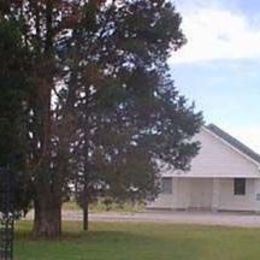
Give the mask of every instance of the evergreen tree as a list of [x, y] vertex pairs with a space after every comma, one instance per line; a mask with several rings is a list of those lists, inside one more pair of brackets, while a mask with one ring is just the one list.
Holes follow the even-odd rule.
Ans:
[[[18, 24], [14, 21], [3, 20], [0, 15], [0, 59], [1, 63], [0, 78], [0, 91], [1, 89], [0, 101], [0, 167], [13, 172], [14, 180], [15, 203], [14, 207], [16, 212], [19, 214], [23, 212], [26, 213], [30, 204], [32, 197], [32, 191], [29, 173], [26, 170], [26, 164], [28, 149], [28, 128], [27, 124], [28, 114], [28, 95], [30, 91], [30, 83], [28, 79], [28, 75], [29, 65], [27, 59], [27, 52], [21, 42], [21, 35]], [[0, 177], [3, 178], [3, 174]], [[0, 211], [2, 206], [0, 205]]]
[[[30, 175], [34, 193], [34, 201], [35, 215], [33, 231], [35, 236], [55, 237], [61, 235], [61, 206], [69, 184], [75, 180], [83, 190], [85, 200], [83, 204], [85, 224], [87, 229], [88, 203], [90, 198], [101, 192], [122, 200], [128, 197], [135, 199], [155, 196], [158, 190], [157, 174], [158, 170], [157, 159], [164, 161], [178, 168], [186, 168], [198, 149], [197, 144], [188, 142], [192, 135], [198, 131], [201, 123], [201, 114], [195, 114], [192, 107], [188, 107], [184, 98], [178, 95], [167, 75], [167, 59], [171, 52], [181, 47], [186, 41], [180, 29], [181, 18], [169, 0], [132, 0], [126, 1], [68, 0], [14, 1], [0, 1], [0, 13], [1, 21], [13, 21], [20, 29], [19, 45], [27, 49], [27, 59], [32, 66], [28, 78], [33, 87], [27, 99], [27, 131], [29, 138], [29, 148], [26, 154], [26, 165]], [[2, 60], [8, 62], [8, 56]]]
[[194, 113], [193, 107], [188, 107], [184, 98], [178, 95], [171, 80], [167, 74], [168, 69], [166, 61], [171, 51], [176, 50], [185, 43], [185, 39], [179, 28], [181, 20], [179, 15], [168, 1], [126, 1], [122, 5], [113, 0], [110, 4], [98, 6], [91, 2], [85, 6], [81, 19], [73, 30], [72, 36], [63, 54], [68, 76], [67, 86], [63, 89], [75, 104], [69, 106], [74, 108], [74, 117], [77, 122], [77, 142], [72, 145], [76, 155], [74, 161], [74, 179], [80, 192], [80, 204], [83, 209], [84, 229], [88, 229], [88, 203], [101, 195], [106, 195], [118, 200], [154, 198], [158, 191], [158, 168], [156, 163], [159, 159], [169, 163], [174, 167], [184, 169], [188, 167], [190, 159], [195, 155], [198, 149], [198, 144], [189, 142], [190, 138], [198, 131], [201, 124], [201, 114]]

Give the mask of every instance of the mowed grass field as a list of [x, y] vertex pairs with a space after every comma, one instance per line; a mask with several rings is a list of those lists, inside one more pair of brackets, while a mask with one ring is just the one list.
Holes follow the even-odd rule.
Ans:
[[98, 260], [193, 260], [260, 260], [260, 229], [215, 227], [209, 226], [181, 225], [141, 223], [91, 223], [89, 232], [85, 233], [81, 231], [81, 222], [64, 222], [64, 235], [62, 239], [53, 241], [39, 240], [33, 240], [30, 236], [31, 223], [22, 221], [16, 224], [15, 260], [71, 260], [75, 259]]

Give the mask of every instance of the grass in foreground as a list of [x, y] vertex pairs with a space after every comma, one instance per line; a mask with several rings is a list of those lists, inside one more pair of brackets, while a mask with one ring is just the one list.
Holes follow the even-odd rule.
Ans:
[[256, 260], [260, 259], [260, 229], [213, 227], [186, 225], [152, 224], [134, 223], [91, 223], [89, 232], [85, 233], [81, 232], [81, 222], [64, 222], [64, 237], [57, 241], [31, 240], [29, 233], [32, 223], [23, 221], [17, 224], [16, 228], [17, 230], [15, 246], [15, 259], [20, 260], [72, 260], [76, 259], [89, 260], [154, 260], [217, 260]]

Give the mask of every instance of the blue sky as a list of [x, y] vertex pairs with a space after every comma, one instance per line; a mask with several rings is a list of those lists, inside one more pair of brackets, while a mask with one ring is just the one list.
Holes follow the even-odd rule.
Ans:
[[173, 77], [177, 87], [190, 101], [194, 101], [198, 110], [202, 110], [207, 123], [214, 123], [239, 139], [250, 147], [260, 153], [260, 0], [175, 0], [176, 7], [183, 17], [182, 28], [189, 42], [179, 51], [173, 54], [169, 61]]

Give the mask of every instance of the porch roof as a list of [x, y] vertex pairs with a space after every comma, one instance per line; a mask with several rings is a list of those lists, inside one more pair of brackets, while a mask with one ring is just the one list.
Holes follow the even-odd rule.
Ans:
[[260, 178], [260, 175], [252, 174], [254, 173], [250, 174], [239, 173], [235, 175], [233, 173], [233, 175], [227, 172], [228, 173], [213, 174], [207, 173], [209, 174], [203, 174], [191, 172], [182, 172], [178, 171], [175, 173], [171, 172], [163, 172], [161, 176], [163, 177], [167, 177], [184, 178]]

